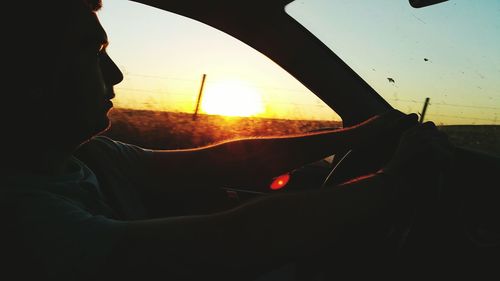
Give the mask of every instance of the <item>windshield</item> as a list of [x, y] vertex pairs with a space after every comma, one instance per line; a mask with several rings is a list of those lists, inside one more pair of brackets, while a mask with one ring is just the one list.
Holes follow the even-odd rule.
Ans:
[[99, 12], [100, 19], [109, 36], [110, 44], [108, 51], [124, 74], [124, 81], [116, 86], [115, 108], [110, 115], [112, 126], [106, 134], [114, 138], [147, 147], [168, 149], [196, 147], [240, 137], [272, 136], [302, 133], [326, 127], [337, 128], [342, 126], [341, 119], [331, 108], [292, 76], [270, 59], [237, 39], [198, 21], [172, 13], [130, 1], [108, 0]]
[[[497, 142], [500, 132], [499, 127], [490, 125], [500, 125], [500, 33], [500, 1], [494, 0], [475, 1], [465, 0], [453, 0], [419, 9], [411, 7], [407, 0], [379, 0], [375, 1], [353, 0], [302, 0], [293, 2], [286, 7], [286, 12], [308, 29], [329, 47], [394, 107], [408, 113], [413, 112], [423, 113], [424, 101], [429, 97], [429, 101], [424, 120], [431, 120], [450, 129], [454, 125], [488, 125], [488, 131], [490, 146], [487, 150], [500, 152]], [[484, 139], [475, 138], [472, 142], [484, 142]], [[479, 129], [485, 126], [474, 126], [477, 134]], [[470, 131], [464, 132], [464, 136], [470, 135]]]

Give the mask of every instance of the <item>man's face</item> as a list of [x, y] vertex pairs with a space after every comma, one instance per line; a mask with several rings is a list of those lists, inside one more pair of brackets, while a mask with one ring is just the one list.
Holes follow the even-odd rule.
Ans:
[[50, 114], [55, 128], [63, 138], [69, 138], [65, 141], [79, 144], [91, 137], [107, 129], [110, 123], [107, 114], [113, 105], [111, 101], [114, 96], [113, 86], [122, 81], [123, 77], [122, 73], [107, 54], [106, 49], [108, 42], [107, 36], [94, 13], [83, 10], [70, 29], [63, 44], [55, 75], [55, 94], [49, 107], [55, 110]]

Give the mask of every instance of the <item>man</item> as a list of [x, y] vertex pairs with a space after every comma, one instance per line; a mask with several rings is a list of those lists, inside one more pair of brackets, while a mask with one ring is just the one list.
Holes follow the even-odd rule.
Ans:
[[[5, 151], [3, 159], [1, 195], [2, 213], [4, 223], [2, 245], [10, 265], [6, 270], [20, 277], [54, 280], [138, 279], [149, 280], [159, 276], [167, 280], [220, 279], [225, 280], [252, 279], [285, 264], [346, 247], [361, 247], [382, 242], [390, 225], [395, 195], [412, 191], [403, 187], [440, 165], [437, 160], [424, 171], [415, 172], [410, 162], [428, 157], [446, 158], [448, 143], [431, 122], [419, 126], [415, 116], [392, 111], [355, 126], [341, 130], [286, 137], [236, 140], [201, 148], [175, 151], [153, 151], [95, 136], [109, 127], [107, 112], [112, 108], [113, 86], [122, 81], [123, 75], [105, 51], [109, 41], [95, 14], [101, 3], [95, 0], [57, 0], [49, 3], [37, 1], [20, 10], [19, 19], [26, 28], [13, 23], [5, 35], [15, 45], [5, 60], [10, 70], [6, 87], [13, 95], [5, 97], [10, 105], [23, 105], [24, 111], [19, 114], [19, 107], [13, 106], [3, 111], [2, 126], [10, 134], [1, 141]], [[204, 214], [161, 218], [149, 208], [142, 198], [158, 198], [168, 200], [169, 190], [188, 193], [193, 186], [208, 190], [275, 176], [350, 147], [353, 140], [381, 138], [384, 134], [409, 129], [392, 161], [379, 173], [354, 180], [334, 189], [267, 196], [232, 209]], [[15, 11], [23, 5], [9, 2], [9, 11]]]

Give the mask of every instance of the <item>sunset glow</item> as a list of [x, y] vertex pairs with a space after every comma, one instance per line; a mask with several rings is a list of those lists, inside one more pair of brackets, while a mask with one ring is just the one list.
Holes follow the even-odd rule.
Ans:
[[222, 81], [211, 85], [209, 84], [203, 94], [201, 106], [203, 112], [210, 114], [230, 116], [255, 116], [264, 111], [261, 93], [248, 84], [246, 84], [240, 81]]
[[[500, 8], [500, 1], [449, 1], [423, 9], [414, 9], [405, 1], [380, 0], [376, 1], [305, 0], [290, 2], [284, 11], [321, 39], [324, 43], [392, 106], [406, 113], [420, 113], [427, 96], [430, 102], [425, 118], [441, 125], [500, 125], [500, 79], [496, 78], [500, 70], [498, 12]], [[207, 74], [207, 82], [199, 113], [297, 120], [342, 120], [335, 112], [306, 87], [266, 56], [227, 34], [195, 20], [131, 1], [107, 0], [98, 15], [112, 41], [107, 51], [124, 73], [124, 80], [116, 88], [115, 107], [160, 111], [193, 113], [197, 104], [201, 75]], [[217, 84], [225, 84], [223, 81], [240, 80], [258, 90], [250, 90], [251, 94], [243, 94], [235, 90], [221, 90], [211, 96], [214, 87], [228, 88]], [[346, 30], [338, 26], [350, 26]]]

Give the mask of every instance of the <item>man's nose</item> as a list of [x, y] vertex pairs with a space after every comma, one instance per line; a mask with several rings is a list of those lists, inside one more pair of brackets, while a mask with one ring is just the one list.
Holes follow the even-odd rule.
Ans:
[[106, 83], [109, 84], [114, 85], [119, 84], [122, 80], [123, 82], [123, 74], [119, 68], [109, 56], [108, 54], [103, 54], [101, 58], [101, 69]]

